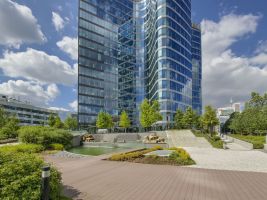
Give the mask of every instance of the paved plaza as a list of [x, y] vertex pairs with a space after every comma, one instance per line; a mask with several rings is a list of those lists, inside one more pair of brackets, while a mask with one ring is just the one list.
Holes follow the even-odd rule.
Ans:
[[50, 157], [46, 159], [53, 163], [62, 171], [63, 182], [65, 186], [65, 193], [74, 199], [97, 200], [178, 200], [182, 199], [189, 200], [265, 200], [267, 196], [266, 184], [267, 186], [267, 173], [244, 172], [190, 168], [186, 167], [168, 166], [141, 164], [122, 162], [103, 161], [99, 158], [94, 157], [82, 158], [60, 158]]
[[183, 146], [190, 154], [197, 164], [193, 166], [187, 167], [142, 164], [125, 162], [115, 162], [102, 160], [108, 155], [96, 156], [64, 156], [64, 154], [57, 156], [47, 156], [46, 160], [57, 166], [62, 173], [65, 194], [73, 199], [96, 200], [183, 200], [262, 200], [267, 199], [267, 154], [260, 151], [230, 150], [214, 149], [205, 141], [197, 139], [190, 131], [165, 132], [172, 147], [173, 146]]

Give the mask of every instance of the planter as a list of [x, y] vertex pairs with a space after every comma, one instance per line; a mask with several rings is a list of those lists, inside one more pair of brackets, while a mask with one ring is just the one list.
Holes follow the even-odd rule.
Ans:
[[253, 144], [242, 140], [237, 139], [233, 137], [226, 135], [226, 139], [231, 140], [235, 143], [240, 145], [249, 150], [252, 150], [253, 148]]

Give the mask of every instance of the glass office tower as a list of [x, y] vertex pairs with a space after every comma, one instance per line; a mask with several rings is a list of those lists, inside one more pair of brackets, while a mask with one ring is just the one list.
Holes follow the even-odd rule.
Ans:
[[192, 68], [193, 75], [192, 94], [192, 106], [195, 111], [200, 115], [201, 115], [202, 111], [202, 83], [201, 85], [202, 77], [202, 69], [201, 42], [201, 30], [199, 25], [195, 24], [193, 24], [192, 27], [192, 62], [193, 70]]
[[[191, 15], [191, 0], [80, 0], [79, 11], [79, 89], [78, 100], [79, 104], [78, 111], [80, 125], [94, 124], [98, 112], [102, 110], [117, 116], [124, 109], [131, 118], [133, 125], [138, 125], [138, 121], [140, 113], [139, 108], [142, 101], [146, 98], [150, 100], [159, 100], [163, 117], [163, 123], [167, 123], [172, 122], [175, 113], [177, 109], [185, 110], [188, 107], [194, 107], [192, 96], [192, 86], [194, 77], [192, 71], [192, 62], [194, 48], [192, 48], [193, 41]], [[201, 84], [201, 76], [197, 76], [200, 80]]]

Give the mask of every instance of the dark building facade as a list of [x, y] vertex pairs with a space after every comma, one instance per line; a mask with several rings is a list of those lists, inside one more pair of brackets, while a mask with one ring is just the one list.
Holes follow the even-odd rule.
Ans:
[[[171, 122], [177, 109], [185, 110], [188, 107], [193, 107], [197, 111], [201, 110], [201, 42], [196, 48], [194, 41], [194, 27], [192, 30], [191, 13], [191, 0], [80, 0], [79, 7], [79, 74], [78, 115], [80, 125], [94, 124], [98, 112], [101, 110], [108, 112], [113, 115], [118, 115], [123, 109], [127, 112], [134, 124], [138, 124], [139, 113], [139, 108], [142, 101], [146, 98], [150, 100], [159, 100], [163, 117], [163, 123]], [[194, 78], [197, 77], [199, 84], [194, 86]], [[197, 75], [194, 75], [194, 66], [198, 69]], [[199, 61], [198, 66], [194, 65], [194, 61]], [[195, 56], [195, 48], [200, 52]], [[196, 93], [191, 88], [197, 89]]]

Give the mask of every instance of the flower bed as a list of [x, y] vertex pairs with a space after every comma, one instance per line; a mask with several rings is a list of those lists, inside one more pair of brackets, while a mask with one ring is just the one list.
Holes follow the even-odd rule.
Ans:
[[136, 151], [112, 155], [108, 160], [115, 161], [125, 161], [139, 163], [150, 164], [171, 165], [176, 165], [180, 166], [185, 165], [191, 165], [195, 164], [195, 162], [185, 150], [181, 148], [170, 148], [167, 150], [174, 150], [174, 152], [168, 157], [163, 157], [155, 155], [145, 156], [145, 154], [158, 150], [162, 150], [162, 148], [160, 147], [152, 147], [154, 148], [138, 150]]

